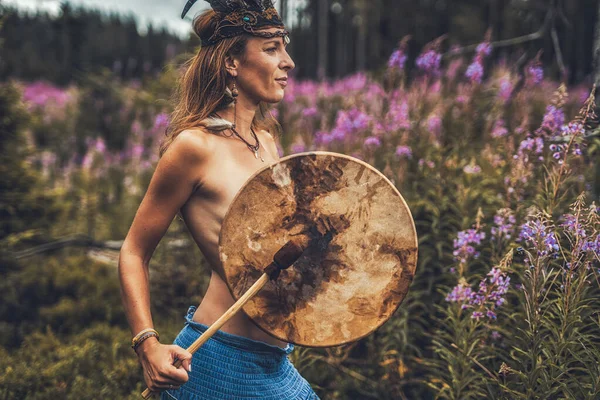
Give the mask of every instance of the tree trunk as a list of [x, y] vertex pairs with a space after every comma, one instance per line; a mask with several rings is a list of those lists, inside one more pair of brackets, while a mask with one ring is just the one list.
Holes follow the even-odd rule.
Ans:
[[318, 23], [318, 33], [317, 37], [318, 47], [318, 54], [317, 75], [319, 80], [323, 80], [326, 78], [327, 70], [328, 46], [328, 38], [329, 0], [318, 0], [318, 13], [317, 17]]
[[[600, 86], [600, 2], [598, 2], [598, 9], [596, 10], [598, 17], [596, 20], [596, 24], [595, 28], [593, 48], [593, 75], [594, 81], [597, 86]], [[599, 95], [596, 93], [596, 101], [598, 102]]]
[[287, 20], [286, 22], [287, 14], [287, 0], [281, 0], [280, 3], [280, 16], [283, 22], [287, 25]]
[[[594, 34], [593, 51], [593, 77], [596, 87], [600, 87], [600, 2], [598, 2], [597, 16], [595, 30]], [[597, 158], [596, 162], [595, 175], [594, 190], [595, 198], [598, 199], [600, 198], [600, 162]], [[596, 104], [600, 104], [600, 98], [599, 91], [597, 88], [596, 93]]]

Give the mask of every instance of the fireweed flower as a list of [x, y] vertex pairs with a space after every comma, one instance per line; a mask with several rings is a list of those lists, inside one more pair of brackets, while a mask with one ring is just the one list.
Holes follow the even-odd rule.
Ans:
[[491, 43], [487, 42], [482, 42], [477, 46], [476, 51], [477, 55], [479, 55], [483, 57], [491, 55], [492, 47]]
[[560, 130], [560, 134], [563, 136], [567, 136], [568, 137], [573, 136], [577, 136], [581, 135], [585, 133], [585, 128], [581, 122], [573, 121], [567, 124], [562, 126]]
[[401, 158], [404, 157], [408, 158], [412, 158], [412, 151], [410, 147], [408, 146], [407, 146], [399, 145], [401, 146], [397, 146], [395, 153], [397, 157]]
[[169, 118], [168, 114], [164, 113], [159, 113], [155, 118], [153, 129], [157, 131], [161, 131], [165, 129], [168, 126], [169, 122]]
[[512, 210], [508, 208], [502, 208], [497, 211], [494, 217], [494, 224], [496, 225], [491, 228], [491, 233], [493, 237], [502, 238], [507, 240], [511, 239], [516, 221], [514, 214]]
[[597, 255], [595, 256], [600, 256], [600, 234], [598, 234], [594, 239], [586, 241], [582, 246], [581, 250], [585, 252], [595, 253]]
[[378, 137], [372, 136], [370, 136], [366, 138], [364, 142], [364, 146], [370, 149], [374, 149], [377, 148], [381, 146], [381, 141]]
[[456, 261], [458, 261], [462, 264], [466, 263], [471, 258], [478, 258], [479, 254], [472, 245], [481, 245], [481, 240], [485, 238], [485, 232], [480, 232], [476, 229], [469, 229], [467, 230], [458, 232], [457, 237], [453, 242], [454, 248], [453, 254]]
[[316, 107], [310, 107], [302, 110], [302, 116], [305, 117], [313, 117], [317, 115], [318, 113], [318, 111]]
[[436, 51], [432, 49], [425, 52], [418, 56], [416, 63], [417, 67], [423, 71], [427, 74], [434, 76], [438, 76], [439, 74], [441, 59], [441, 54]]
[[533, 86], [537, 85], [542, 82], [544, 77], [544, 73], [542, 67], [536, 62], [529, 65], [526, 69], [526, 85]]
[[427, 119], [426, 123], [429, 131], [436, 139], [440, 137], [442, 126], [442, 119], [438, 114], [434, 113], [432, 113]]
[[393, 52], [388, 61], [388, 68], [393, 69], [397, 69], [401, 71], [404, 70], [405, 64], [407, 57], [406, 52], [407, 46], [410, 36], [405, 36], [399, 43], [397, 49]]
[[525, 243], [532, 246], [537, 252], [537, 255], [541, 257], [550, 256], [556, 258], [558, 254], [559, 247], [557, 239], [552, 226], [539, 219], [532, 219], [521, 225], [519, 235], [517, 241]]
[[71, 98], [68, 92], [43, 81], [38, 81], [25, 87], [22, 97], [24, 102], [28, 105], [28, 109], [41, 108], [46, 106], [47, 104], [52, 103], [62, 109]]
[[508, 131], [505, 126], [505, 123], [503, 119], [499, 119], [495, 121], [491, 134], [492, 137], [495, 138], [503, 137], [507, 135]]
[[498, 96], [502, 101], [506, 103], [510, 99], [513, 89], [513, 85], [510, 79], [510, 75], [506, 74], [500, 81], [499, 89], [498, 92]]
[[467, 304], [469, 303], [474, 293], [464, 278], [461, 278], [458, 285], [454, 287], [452, 291], [446, 296], [445, 300], [448, 302], [453, 302]]
[[553, 152], [552, 157], [556, 160], [558, 160], [558, 163], [561, 164], [563, 163], [565, 147], [566, 146], [553, 144], [549, 146], [549, 150]]
[[407, 56], [402, 49], [398, 49], [393, 52], [388, 61], [388, 68], [393, 69], [397, 69], [401, 71], [404, 69], [405, 63], [407, 59]]
[[357, 131], [365, 130], [369, 125], [372, 119], [371, 117], [359, 110], [355, 108], [348, 111], [340, 111], [337, 116], [336, 123], [336, 128], [344, 131], [348, 133], [353, 133]]
[[295, 154], [296, 153], [300, 153], [306, 151], [306, 146], [303, 144], [295, 144], [291, 146], [291, 153]]
[[387, 126], [390, 131], [396, 131], [402, 129], [409, 129], [411, 125], [409, 117], [409, 108], [406, 100], [400, 103], [396, 101], [393, 101], [390, 106], [390, 108], [386, 116], [386, 120]]
[[462, 66], [464, 62], [465, 61], [461, 58], [462, 59], [457, 59], [450, 62], [450, 63], [446, 69], [446, 77], [447, 77], [449, 81], [454, 81], [457, 75], [459, 70]]
[[484, 72], [484, 70], [482, 62], [482, 58], [478, 55], [477, 55], [472, 63], [468, 67], [466, 71], [465, 76], [473, 83], [481, 83]]
[[431, 160], [419, 159], [418, 164], [421, 167], [425, 165], [426, 166], [431, 169], [435, 168], [435, 163], [432, 161]]
[[578, 237], [582, 239], [587, 238], [587, 233], [578, 216], [568, 213], [562, 216], [563, 222], [559, 225], [565, 229], [565, 231], [574, 237]]
[[[534, 138], [530, 137], [523, 140], [519, 145], [518, 154], [512, 158], [527, 156], [529, 153], [533, 152], [537, 155], [541, 155], [543, 153], [544, 145], [544, 140], [540, 137]], [[526, 160], [528, 162], [528, 156]]]
[[334, 139], [332, 135], [328, 132], [326, 131], [319, 131], [315, 133], [314, 143], [318, 145], [329, 145]]
[[553, 105], [548, 105], [545, 112], [541, 126], [536, 130], [536, 134], [541, 135], [545, 133], [548, 135], [552, 135], [558, 133], [563, 125], [565, 121], [565, 116], [562, 108], [558, 108]]
[[453, 302], [461, 304], [461, 309], [473, 308], [472, 318], [478, 320], [485, 316], [489, 319], [497, 319], [496, 309], [505, 303], [505, 295], [508, 291], [510, 283], [510, 277], [498, 267], [494, 267], [480, 282], [477, 292], [473, 291], [464, 278], [461, 278], [458, 285], [447, 295], [446, 302]]
[[484, 74], [483, 59], [491, 53], [492, 47], [490, 43], [486, 41], [478, 45], [476, 49], [476, 53], [471, 64], [467, 68], [465, 75], [472, 83], [481, 83]]

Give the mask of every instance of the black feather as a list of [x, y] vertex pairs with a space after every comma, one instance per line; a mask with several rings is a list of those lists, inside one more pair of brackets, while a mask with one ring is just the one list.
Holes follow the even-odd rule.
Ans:
[[[271, 0], [204, 0], [209, 3], [214, 11], [220, 13], [229, 13], [237, 9], [247, 9], [261, 12], [270, 7], [274, 7]], [[181, 18], [183, 19], [189, 10], [198, 0], [188, 0], [182, 12]]]
[[182, 12], [181, 17], [183, 19], [191, 7], [195, 4], [197, 0], [188, 0]]

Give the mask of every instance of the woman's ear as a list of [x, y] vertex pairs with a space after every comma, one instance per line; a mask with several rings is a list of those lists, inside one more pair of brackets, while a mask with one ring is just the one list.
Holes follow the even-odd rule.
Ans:
[[237, 75], [237, 69], [238, 61], [236, 60], [232, 57], [228, 55], [225, 59], [225, 67], [228, 72], [232, 77], [236, 77]]

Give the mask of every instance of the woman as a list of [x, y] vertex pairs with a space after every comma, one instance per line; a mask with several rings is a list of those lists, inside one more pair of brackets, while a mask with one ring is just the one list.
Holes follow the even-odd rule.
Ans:
[[[240, 0], [233, 2], [210, 0], [213, 10], [206, 11], [194, 20], [194, 30], [202, 41], [202, 48], [188, 63], [179, 86], [178, 99], [165, 140], [160, 149], [161, 157], [123, 245], [120, 256], [119, 267], [123, 301], [134, 339], [133, 344], [143, 368], [145, 382], [152, 391], [163, 391], [162, 399], [232, 399], [237, 398], [286, 399], [317, 399], [316, 395], [286, 357], [294, 346], [275, 339], [257, 328], [244, 313], [238, 313], [192, 357], [185, 349], [235, 302], [219, 273], [218, 238], [225, 213], [238, 190], [254, 172], [279, 158], [272, 132], [279, 132], [279, 126], [267, 111], [267, 104], [282, 101], [289, 71], [295, 66], [285, 47], [289, 39], [281, 21], [269, 0]], [[212, 269], [209, 286], [199, 308], [190, 307], [184, 327], [172, 345], [161, 344], [152, 322], [148, 284], [148, 264], [157, 244], [178, 212]], [[176, 368], [172, 365], [175, 359], [183, 360], [182, 367]]]

